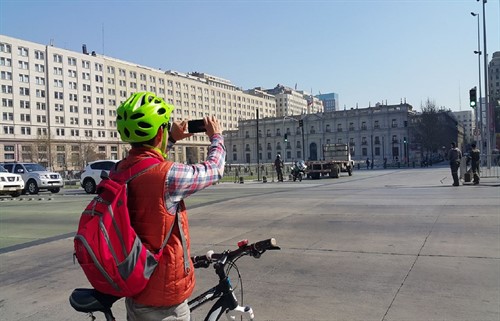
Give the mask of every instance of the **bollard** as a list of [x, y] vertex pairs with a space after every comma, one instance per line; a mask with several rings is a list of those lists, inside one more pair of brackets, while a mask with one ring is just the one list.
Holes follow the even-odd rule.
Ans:
[[263, 176], [262, 181], [263, 179], [263, 183], [267, 183], [267, 177], [265, 176]]
[[241, 175], [239, 178], [240, 185], [241, 184], [245, 183], [244, 182], [244, 179]]

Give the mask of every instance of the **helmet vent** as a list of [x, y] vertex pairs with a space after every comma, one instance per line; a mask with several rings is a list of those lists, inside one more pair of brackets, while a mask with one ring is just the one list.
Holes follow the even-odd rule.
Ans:
[[130, 136], [130, 133], [128, 129], [126, 128], [124, 128], [124, 133], [127, 138], [131, 137]]
[[136, 130], [135, 133], [137, 136], [145, 137], [148, 136], [148, 133], [138, 130]]
[[117, 120], [122, 120], [122, 117], [119, 115], [117, 115]]
[[144, 122], [138, 122], [138, 126], [141, 128], [148, 129], [148, 128], [152, 128], [152, 125], [148, 123]]
[[135, 119], [133, 120], [138, 119], [144, 117], [144, 114], [142, 113], [136, 113], [132, 115], [131, 115], [130, 119]]
[[157, 114], [160, 115], [164, 115], [166, 113], [166, 109], [164, 108], [160, 108], [157, 110]]

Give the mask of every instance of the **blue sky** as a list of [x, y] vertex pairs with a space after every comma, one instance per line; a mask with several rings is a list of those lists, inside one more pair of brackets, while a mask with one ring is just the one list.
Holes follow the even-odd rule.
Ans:
[[[201, 1], [131, 1], [96, 0], [92, 1], [63, 0], [55, 1], [33, 0], [0, 0], [0, 34], [48, 45], [52, 39], [55, 46], [80, 52], [83, 43], [91, 51], [146, 66], [183, 72], [199, 71], [222, 77], [245, 89], [256, 87], [273, 88], [277, 83], [315, 93], [338, 92], [341, 106], [362, 108], [380, 102], [395, 104], [404, 99], [418, 110], [427, 99], [452, 110], [468, 110], [468, 90], [478, 84], [478, 56], [472, 52], [477, 49], [477, 18], [470, 15], [471, 10], [481, 14], [481, 47], [482, 51], [482, 3], [473, 0], [347, 0]], [[487, 49], [489, 56], [500, 49], [500, 0], [489, 0], [486, 5]]]

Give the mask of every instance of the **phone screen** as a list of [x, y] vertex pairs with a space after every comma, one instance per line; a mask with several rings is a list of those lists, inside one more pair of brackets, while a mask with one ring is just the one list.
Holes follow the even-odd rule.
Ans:
[[203, 119], [198, 119], [200, 120], [192, 120], [188, 121], [188, 131], [189, 133], [193, 133], [206, 132], [205, 124]]

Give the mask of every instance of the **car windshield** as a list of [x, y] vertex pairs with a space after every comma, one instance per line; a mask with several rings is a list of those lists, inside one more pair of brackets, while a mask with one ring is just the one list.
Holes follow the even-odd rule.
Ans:
[[4, 167], [0, 165], [0, 172], [8, 172], [7, 169], [4, 168]]
[[33, 172], [48, 171], [42, 165], [38, 164], [25, 164], [26, 170], [29, 172]]

